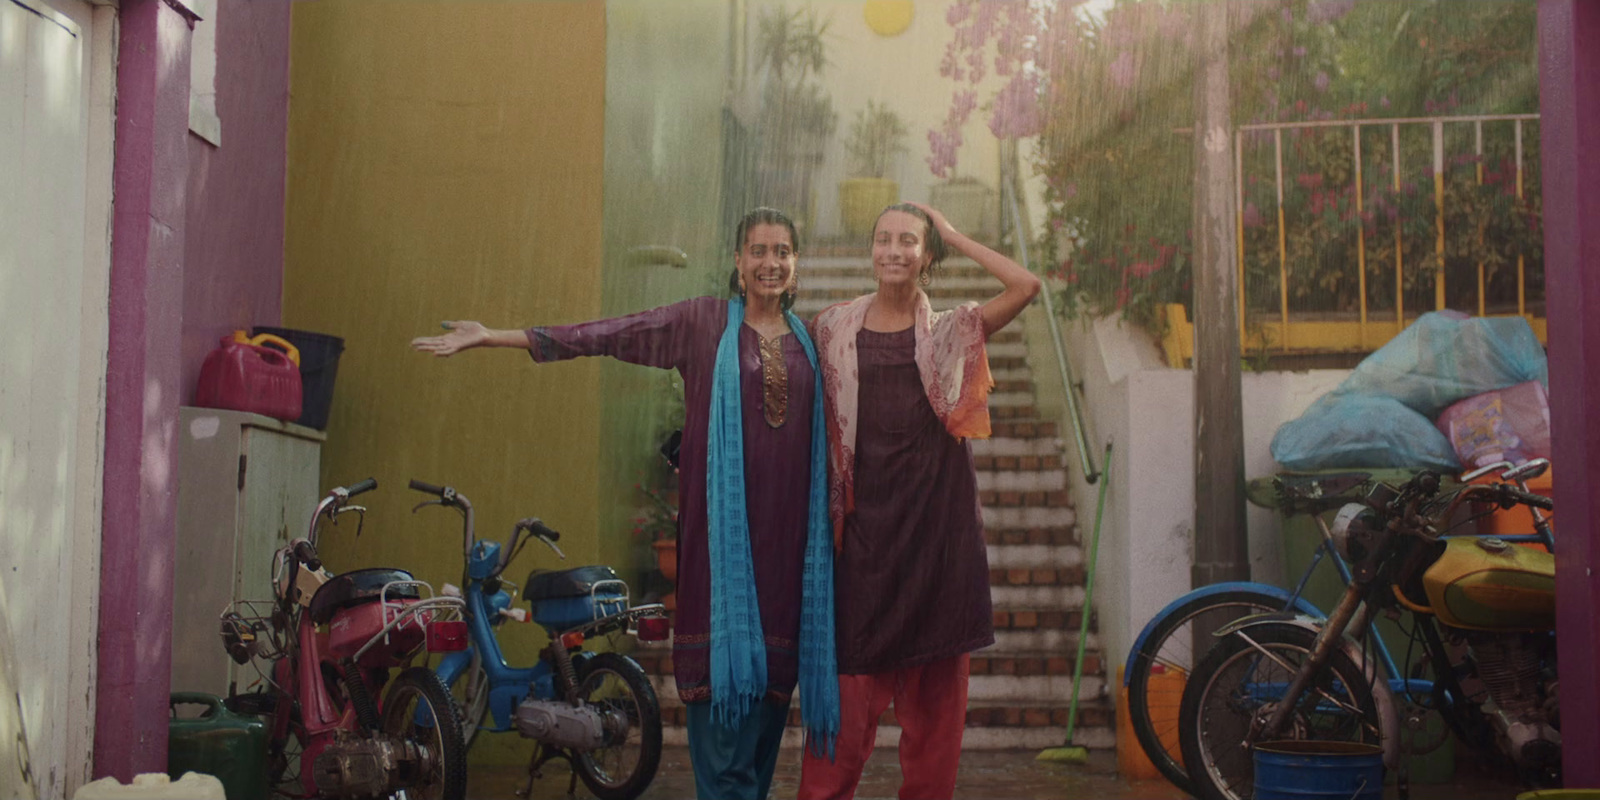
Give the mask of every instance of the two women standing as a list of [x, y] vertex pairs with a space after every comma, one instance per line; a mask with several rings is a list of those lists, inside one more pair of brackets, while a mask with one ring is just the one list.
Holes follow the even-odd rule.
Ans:
[[[878, 718], [892, 703], [901, 726], [902, 798], [952, 797], [965, 718], [969, 653], [993, 642], [987, 561], [969, 438], [989, 435], [986, 337], [1014, 319], [1040, 289], [1039, 280], [1013, 261], [956, 231], [939, 212], [917, 203], [886, 209], [873, 231], [872, 266], [878, 291], [822, 311], [813, 324], [816, 344], [792, 312], [799, 239], [788, 217], [768, 208], [754, 210], [738, 225], [731, 299], [699, 298], [615, 319], [573, 325], [497, 331], [473, 322], [448, 323], [450, 334], [414, 340], [417, 349], [443, 356], [481, 345], [526, 348], [540, 363], [594, 354], [679, 371], [684, 377], [686, 414], [680, 464], [679, 601], [672, 652], [679, 694], [687, 706], [690, 750], [700, 798], [766, 798], [793, 690], [798, 681], [808, 742], [799, 796], [805, 800], [852, 797], [873, 746]], [[975, 260], [1004, 286], [995, 299], [935, 314], [923, 289], [949, 248]]]

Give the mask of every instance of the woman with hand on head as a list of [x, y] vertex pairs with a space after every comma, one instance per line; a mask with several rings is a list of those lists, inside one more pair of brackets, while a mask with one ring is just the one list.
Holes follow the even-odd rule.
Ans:
[[[989, 577], [975, 472], [968, 438], [989, 436], [987, 397], [992, 385], [985, 348], [986, 337], [1013, 320], [1041, 289], [1041, 281], [1017, 263], [955, 230], [940, 212], [921, 204], [901, 203], [883, 211], [873, 232], [872, 263], [878, 291], [824, 310], [812, 322], [824, 374], [830, 455], [831, 510], [836, 540], [837, 651], [842, 714], [836, 759], [805, 754], [799, 800], [853, 798], [864, 764], [873, 748], [879, 716], [892, 704], [902, 731], [899, 750], [903, 776], [900, 799], [931, 800], [953, 796], [966, 711], [970, 652], [994, 643]], [[934, 313], [923, 289], [949, 248], [974, 260], [1001, 283], [1003, 290], [991, 300]]]
[[832, 536], [827, 508], [825, 435], [817, 354], [806, 329], [789, 309], [795, 298], [798, 242], [793, 223], [779, 211], [762, 207], [747, 214], [738, 226], [729, 299], [702, 297], [619, 318], [522, 330], [491, 330], [476, 322], [447, 323], [449, 334], [414, 339], [413, 348], [444, 357], [475, 346], [525, 348], [538, 363], [602, 354], [635, 364], [679, 370], [684, 382], [685, 418], [680, 454], [678, 603], [673, 640], [674, 680], [687, 709], [689, 748], [700, 799], [760, 800], [768, 794], [793, 692], [799, 683], [809, 746], [827, 751], [838, 728], [839, 710], [834, 645]]

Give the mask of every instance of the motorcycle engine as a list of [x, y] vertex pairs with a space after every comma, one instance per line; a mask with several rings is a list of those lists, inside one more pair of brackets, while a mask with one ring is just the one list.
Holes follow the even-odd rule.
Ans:
[[527, 698], [518, 707], [513, 721], [523, 736], [554, 745], [580, 751], [592, 750], [601, 746], [605, 740], [604, 718], [595, 708], [585, 705], [575, 707], [566, 702]]
[[1483, 703], [1483, 710], [1499, 734], [1507, 753], [1525, 773], [1541, 784], [1560, 780], [1561, 737], [1552, 714], [1555, 704], [1555, 678], [1544, 669], [1540, 649], [1549, 646], [1549, 636], [1541, 634], [1471, 634], [1467, 639], [1480, 678], [1488, 689], [1489, 699]]
[[414, 742], [383, 736], [369, 738], [341, 731], [333, 742], [315, 758], [312, 778], [319, 794], [326, 796], [356, 798], [387, 796], [397, 789], [423, 782], [430, 776], [424, 774], [432, 762], [424, 748]]

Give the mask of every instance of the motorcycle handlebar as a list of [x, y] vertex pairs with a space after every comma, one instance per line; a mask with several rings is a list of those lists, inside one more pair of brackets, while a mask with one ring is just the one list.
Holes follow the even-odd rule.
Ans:
[[322, 565], [315, 548], [309, 541], [302, 540], [296, 542], [293, 547], [294, 556], [309, 569], [315, 571], [320, 570]]
[[525, 518], [516, 524], [517, 529], [526, 530], [531, 535], [554, 542], [560, 540], [560, 533], [548, 527], [539, 518]]
[[444, 488], [418, 480], [412, 478], [408, 485], [410, 489], [425, 493], [441, 496], [445, 493]]
[[368, 478], [350, 486], [346, 489], [347, 497], [352, 497], [377, 488], [377, 483], [375, 478]]
[[1553, 500], [1547, 497], [1523, 491], [1512, 486], [1502, 485], [1499, 490], [1503, 497], [1513, 502], [1534, 507], [1548, 511], [1553, 511]]

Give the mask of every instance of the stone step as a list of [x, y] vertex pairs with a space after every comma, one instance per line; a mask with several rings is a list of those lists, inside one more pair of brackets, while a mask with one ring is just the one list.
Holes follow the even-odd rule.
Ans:
[[989, 529], [1022, 529], [1071, 527], [1075, 524], [1075, 513], [1071, 505], [1065, 506], [1046, 506], [982, 507], [981, 512], [985, 527]]
[[995, 420], [991, 426], [991, 438], [1017, 439], [1040, 438], [1047, 441], [1057, 441], [1057, 424], [1051, 421], [1009, 420]]
[[998, 407], [1034, 407], [1035, 399], [1031, 388], [1023, 390], [1012, 389], [1004, 391], [997, 388], [989, 393], [988, 404], [991, 409]]
[[1029, 438], [1003, 437], [997, 435], [987, 439], [975, 439], [970, 442], [975, 457], [1000, 458], [1013, 457], [1017, 458], [1028, 457], [1042, 458], [1053, 457], [1059, 458], [1062, 451], [1062, 444], [1058, 439], [1037, 437]]
[[[1083, 559], [1081, 547], [1045, 544], [1015, 543], [1011, 544], [991, 544], [986, 547], [987, 561], [992, 573], [998, 570], [1049, 570], [1060, 571], [1081, 570]], [[1014, 582], [1010, 579], [1003, 581], [990, 581], [997, 585], [1027, 585], [1029, 581]], [[1037, 584], [1048, 585], [1054, 582], [1040, 579]]]
[[1052, 492], [1066, 489], [1066, 472], [1062, 469], [1041, 467], [1035, 470], [985, 470], [980, 468], [977, 474], [977, 484], [980, 491], [1013, 492]]

